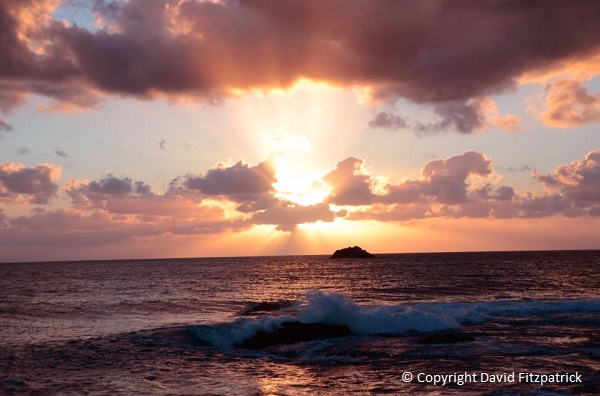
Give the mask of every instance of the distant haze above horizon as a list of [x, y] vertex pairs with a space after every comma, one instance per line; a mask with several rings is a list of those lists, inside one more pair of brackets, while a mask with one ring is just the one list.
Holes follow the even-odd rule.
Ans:
[[417, 252], [600, 249], [600, 4], [596, 1], [366, 1], [316, 0], [275, 2], [263, 0], [232, 1], [170, 0], [27, 0], [0, 2], [0, 262], [139, 258], [327, 254], [344, 247], [358, 245], [371, 252]]

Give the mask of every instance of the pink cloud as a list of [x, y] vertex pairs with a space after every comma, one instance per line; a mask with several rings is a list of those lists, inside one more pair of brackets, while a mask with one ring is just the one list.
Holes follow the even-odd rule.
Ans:
[[273, 191], [272, 184], [276, 182], [273, 165], [268, 161], [262, 162], [255, 166], [251, 167], [240, 160], [236, 165], [227, 167], [221, 164], [216, 167], [211, 169], [203, 176], [193, 176], [189, 175], [185, 178], [184, 185], [189, 189], [201, 191], [204, 195], [230, 195], [259, 194]]
[[150, 222], [159, 220], [155, 217], [166, 217], [176, 219], [202, 219], [203, 222], [223, 220], [225, 216], [223, 209], [215, 206], [203, 206], [200, 197], [189, 197], [171, 193], [162, 195], [153, 193], [148, 185], [141, 181], [134, 181], [127, 177], [116, 177], [111, 174], [97, 181], [86, 181], [72, 180], [65, 185], [65, 191], [70, 198], [75, 209], [84, 210], [100, 209], [112, 214], [133, 215], [139, 215], [138, 219], [144, 219]]
[[579, 81], [573, 80], [560, 80], [547, 84], [544, 102], [540, 108], [533, 105], [529, 106], [529, 110], [533, 115], [542, 120], [545, 124], [553, 126], [566, 128], [594, 122], [600, 122], [600, 94], [591, 94]]
[[[20, 105], [28, 93], [35, 93], [57, 100], [57, 107], [94, 107], [102, 95], [117, 93], [141, 97], [191, 95], [207, 98], [225, 94], [230, 90], [289, 86], [300, 78], [329, 82], [337, 85], [373, 87], [373, 99], [391, 102], [400, 97], [422, 104], [431, 104], [442, 119], [440, 127], [450, 122], [461, 133], [481, 127], [480, 105], [473, 107], [472, 101], [513, 88], [521, 75], [546, 68], [551, 63], [584, 56], [600, 46], [599, 10], [595, 1], [571, 1], [568, 6], [558, 2], [534, 2], [497, 4], [432, 1], [425, 5], [412, 2], [314, 0], [282, 2], [254, 1], [231, 1], [215, 2], [186, 0], [178, 2], [132, 0], [116, 2], [93, 1], [93, 8], [101, 24], [93, 31], [74, 24], [64, 24], [51, 18], [56, 2], [37, 2], [34, 9], [30, 1], [4, 2], [0, 5], [0, 20], [4, 38], [0, 44], [3, 61], [0, 65], [0, 84], [10, 84], [10, 95], [4, 95], [0, 100], [4, 109]], [[43, 43], [43, 51], [36, 50], [35, 43]]]
[[374, 196], [371, 191], [373, 181], [364, 168], [364, 161], [353, 157], [349, 157], [342, 161], [338, 162], [335, 169], [330, 172], [322, 179], [334, 189], [329, 202], [340, 205], [365, 205], [373, 203]]
[[81, 211], [66, 209], [32, 214], [9, 219], [9, 227], [0, 229], [0, 245], [7, 246], [15, 245], [50, 246], [64, 247], [75, 246], [97, 246], [119, 244], [137, 238], [139, 242], [152, 237], [174, 235], [196, 235], [217, 234], [229, 231], [240, 231], [249, 227], [239, 220], [222, 218], [222, 212], [208, 210], [194, 218], [179, 218], [175, 216], [168, 216], [157, 218], [155, 212], [150, 216], [130, 216], [111, 213], [103, 210]]
[[[399, 184], [388, 184], [386, 194], [376, 195], [373, 191], [363, 192], [363, 196], [369, 196], [373, 205], [369, 208], [353, 211], [348, 215], [349, 219], [358, 220], [403, 221], [440, 217], [455, 218], [537, 218], [561, 215], [568, 217], [595, 216], [600, 213], [600, 151], [592, 151], [586, 155], [585, 159], [558, 166], [551, 175], [541, 175], [534, 171], [533, 176], [547, 187], [547, 193], [542, 195], [530, 192], [518, 193], [510, 186], [487, 183], [482, 187], [474, 187], [468, 183], [469, 177], [473, 176], [486, 177], [494, 172], [491, 161], [481, 153], [469, 152], [446, 159], [433, 160], [425, 165], [420, 180], [408, 180]], [[363, 175], [364, 180], [372, 180], [371, 175]], [[363, 164], [362, 160], [354, 159], [356, 163]], [[343, 187], [338, 185], [337, 189], [343, 191]]]
[[[332, 211], [327, 203], [323, 203], [309, 206], [296, 205], [289, 203], [281, 203], [276, 207], [270, 208], [260, 212], [255, 213], [252, 217], [251, 222], [255, 224], [272, 224], [277, 225], [277, 229], [283, 231], [293, 231], [298, 224], [309, 223], [313, 223], [318, 221], [327, 222], [332, 222], [337, 215]], [[339, 214], [345, 214], [345, 211]]]
[[251, 166], [241, 161], [231, 166], [220, 164], [209, 170], [206, 174], [197, 176], [189, 174], [176, 179], [170, 185], [170, 194], [191, 194], [227, 199], [238, 203], [238, 210], [242, 212], [252, 212], [265, 209], [274, 205], [278, 201], [274, 196], [275, 191], [273, 185], [276, 181], [274, 165], [270, 158], [255, 166]]
[[[292, 230], [296, 224], [319, 221], [332, 221], [334, 217], [327, 204], [308, 206], [295, 205], [289, 202], [277, 200], [272, 184], [276, 181], [274, 174], [273, 164], [268, 160], [251, 167], [241, 161], [231, 166], [220, 165], [199, 176], [188, 175], [174, 179], [165, 195], [153, 193], [148, 185], [141, 181], [135, 181], [128, 177], [117, 177], [110, 174], [95, 182], [72, 180], [65, 185], [65, 193], [70, 197], [73, 208], [83, 212], [96, 210], [102, 213], [117, 215], [124, 215], [128, 223], [145, 222], [149, 224], [159, 222], [169, 227], [169, 232], [180, 234], [196, 233], [200, 229], [210, 229], [209, 224], [222, 224], [222, 228], [227, 226], [232, 227], [247, 228], [253, 224], [273, 224], [286, 231]], [[214, 202], [233, 202], [237, 204], [237, 215], [227, 217], [224, 209]], [[194, 221], [199, 227], [189, 227], [183, 220]], [[25, 217], [18, 220], [22, 222], [29, 221], [30, 217]], [[203, 204], [206, 198], [213, 200], [208, 204]], [[42, 218], [47, 218], [49, 214], [45, 213]]]
[[422, 178], [427, 181], [431, 190], [429, 195], [435, 196], [437, 200], [442, 203], [458, 203], [465, 202], [467, 198], [467, 194], [466, 190], [467, 186], [466, 179], [472, 175], [485, 176], [492, 173], [491, 161], [484, 154], [468, 151], [461, 155], [445, 159], [434, 160], [425, 165], [422, 171]]
[[[438, 219], [457, 219], [461, 222], [477, 219], [522, 219], [585, 217], [600, 216], [600, 150], [589, 152], [583, 159], [557, 166], [551, 174], [544, 175], [534, 172], [533, 176], [548, 189], [545, 193], [517, 192], [511, 187], [497, 183], [491, 159], [481, 153], [470, 151], [444, 159], [435, 159], [425, 164], [419, 179], [387, 184], [385, 189], [375, 192], [375, 177], [366, 170], [363, 160], [353, 157], [341, 161], [323, 179], [332, 186], [332, 195], [324, 202], [315, 205], [305, 206], [278, 199], [270, 182], [274, 176], [264, 162], [254, 166], [242, 163], [214, 168], [202, 175], [180, 177], [165, 194], [153, 192], [146, 183], [124, 176], [118, 177], [110, 174], [95, 181], [72, 180], [64, 185], [65, 196], [70, 198], [70, 207], [48, 210], [36, 207], [26, 215], [14, 215], [0, 207], [0, 252], [33, 246], [41, 248], [85, 248], [119, 246], [129, 243], [147, 244], [158, 239], [170, 240], [198, 235], [223, 235], [251, 230], [256, 225], [273, 225], [282, 231], [295, 231], [298, 224], [333, 221], [336, 217], [348, 221], [371, 220], [411, 224]], [[57, 195], [60, 168], [46, 163], [30, 169], [23, 164], [9, 163], [0, 165], [0, 179], [4, 201], [10, 204], [16, 202], [39, 203]], [[259, 186], [232, 186], [239, 177], [246, 180], [253, 177]], [[186, 188], [185, 181], [194, 179], [199, 189]], [[268, 205], [261, 207], [255, 197], [268, 197]], [[344, 205], [346, 209], [338, 211], [331, 204]], [[472, 183], [473, 177], [481, 178], [484, 183]], [[231, 203], [237, 204], [237, 211], [231, 209]], [[219, 193], [209, 196], [203, 191]]]
[[425, 165], [421, 173], [421, 180], [409, 180], [397, 185], [387, 184], [387, 194], [381, 197], [381, 201], [389, 203], [408, 203], [432, 199], [440, 203], [447, 204], [463, 203], [467, 201], [467, 180], [471, 175], [486, 176], [492, 173], [491, 161], [484, 154], [468, 151], [463, 154], [445, 159], [432, 160]]
[[125, 177], [117, 177], [110, 174], [98, 181], [87, 182], [87, 181], [72, 180], [65, 185], [65, 191], [75, 205], [81, 207], [87, 206], [100, 207], [108, 200], [117, 197], [127, 197], [147, 195], [152, 195], [149, 186], [141, 181], [134, 182], [131, 178]]
[[21, 163], [12, 162], [0, 164], [0, 200], [6, 202], [21, 203], [26, 202], [36, 204], [47, 204], [51, 198], [55, 197], [58, 189], [57, 181], [60, 177], [62, 167], [47, 163], [43, 163], [31, 168], [28, 167]]
[[357, 211], [353, 211], [348, 214], [347, 218], [351, 220], [366, 220], [389, 221], [406, 222], [411, 220], [415, 220], [436, 217], [440, 216], [432, 211], [430, 205], [425, 203], [415, 203], [413, 204], [398, 204], [388, 205], [378, 204], [364, 210]]
[[581, 205], [586, 205], [592, 203], [600, 203], [600, 150], [596, 150], [588, 153], [583, 160], [574, 161], [569, 164], [561, 165], [554, 170], [551, 175], [544, 175], [534, 172], [534, 177], [544, 184], [551, 191], [560, 191], [564, 197], [573, 201]]

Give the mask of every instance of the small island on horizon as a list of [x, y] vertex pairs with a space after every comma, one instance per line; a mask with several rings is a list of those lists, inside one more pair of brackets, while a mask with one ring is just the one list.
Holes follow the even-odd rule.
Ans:
[[330, 258], [332, 259], [345, 258], [375, 258], [375, 255], [370, 253], [358, 246], [349, 247], [337, 250], [334, 253]]

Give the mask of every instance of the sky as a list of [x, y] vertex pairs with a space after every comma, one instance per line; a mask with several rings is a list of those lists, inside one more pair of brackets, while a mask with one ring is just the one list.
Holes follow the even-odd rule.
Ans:
[[600, 4], [596, 1], [385, 1], [307, 0], [303, 1], [97, 0], [0, 0], [0, 262], [135, 258], [327, 254], [342, 247], [358, 245], [375, 253], [457, 251], [581, 249], [600, 249]]

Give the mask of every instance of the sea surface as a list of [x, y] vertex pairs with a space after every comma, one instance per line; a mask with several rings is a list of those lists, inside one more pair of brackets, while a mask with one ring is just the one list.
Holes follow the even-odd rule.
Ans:
[[[600, 394], [600, 250], [592, 251], [408, 254], [379, 255], [376, 259], [331, 260], [326, 256], [300, 256], [100, 261], [0, 264], [0, 394], [73, 395], [267, 395], [418, 394], [553, 395]], [[279, 344], [256, 350], [243, 347], [244, 342], [259, 334], [269, 336], [286, 322], [348, 325], [351, 335]]]

